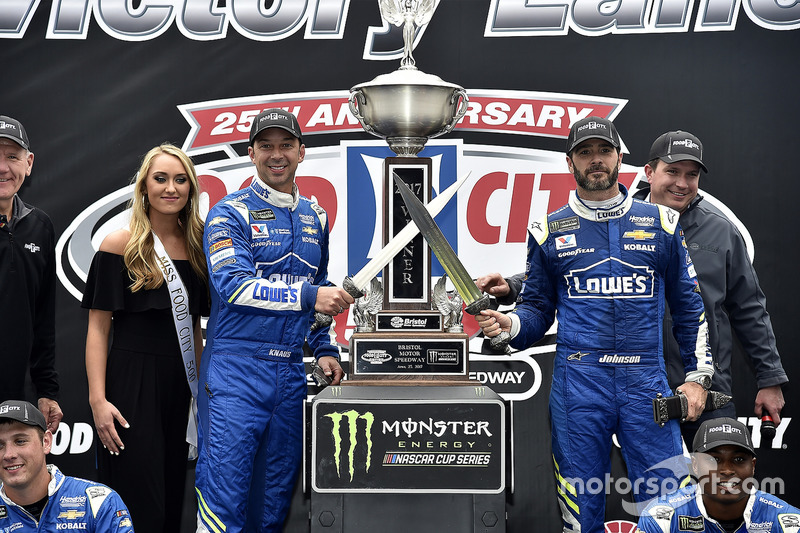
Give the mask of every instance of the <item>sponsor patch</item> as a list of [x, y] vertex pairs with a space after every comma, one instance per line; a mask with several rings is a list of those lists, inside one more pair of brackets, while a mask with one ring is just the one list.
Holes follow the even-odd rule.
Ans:
[[210, 255], [209, 260], [212, 267], [224, 259], [235, 256], [235, 251], [232, 247], [228, 247], [222, 249], [214, 254]]
[[258, 239], [269, 238], [269, 232], [267, 224], [261, 223], [250, 223], [251, 233], [252, 239]]
[[601, 210], [599, 209], [595, 211], [595, 221], [602, 221], [617, 218], [619, 218], [625, 214], [626, 211], [625, 206], [610, 210]]
[[300, 220], [303, 224], [312, 225], [314, 224], [315, 219], [312, 215], [304, 214], [300, 214], [299, 217]]
[[632, 215], [629, 217], [629, 221], [638, 226], [653, 226], [655, 223], [655, 217], [645, 216], [638, 216]]
[[0, 505], [0, 519], [8, 517], [7, 516], [7, 509], [5, 505]]
[[589, 355], [589, 352], [583, 352], [579, 351], [569, 355], [566, 360], [572, 360], [579, 361], [585, 356]]
[[643, 240], [652, 239], [656, 236], [654, 232], [649, 232], [642, 230], [636, 230], [632, 231], [627, 231], [623, 234], [623, 238], [631, 238], [635, 240]]
[[119, 524], [119, 526], [120, 528], [125, 527], [132, 527], [132, 523], [131, 523], [130, 519], [126, 518], [122, 520], [121, 520]]
[[219, 230], [209, 234], [207, 238], [209, 244], [220, 239], [229, 237], [229, 233], [227, 229], [223, 230]]
[[623, 250], [628, 251], [637, 251], [656, 252], [656, 245], [654, 244], [629, 243], [623, 245]]
[[250, 211], [250, 217], [254, 220], [268, 221], [269, 220], [276, 220], [276, 217], [272, 209], [268, 208], [263, 209], [254, 211]]
[[566, 231], [572, 231], [576, 230], [580, 228], [580, 221], [579, 217], [575, 216], [560, 220], [549, 222], [548, 226], [551, 233]]
[[217, 264], [212, 267], [212, 272], [215, 272], [221, 268], [227, 265], [231, 264], [236, 263], [236, 259], [234, 258], [229, 258]]
[[232, 247], [232, 240], [229, 238], [224, 240], [217, 242], [213, 244], [209, 247], [209, 255], [211, 255], [223, 248]]
[[313, 235], [319, 234], [318, 233], [318, 229], [312, 227], [304, 226], [301, 231], [306, 234]]
[[77, 518], [81, 518], [86, 515], [85, 511], [79, 511], [72, 509], [62, 512], [58, 514], [58, 518], [64, 518], [73, 520]]
[[222, 223], [226, 222], [229, 218], [218, 216], [214, 217], [214, 218], [207, 222], [207, 226], [213, 226]]
[[596, 248], [575, 248], [575, 249], [563, 252], [557, 254], [557, 257], [576, 256], [580, 254], [589, 253], [594, 253]]
[[692, 264], [690, 264], [687, 269], [690, 277], [694, 278], [695, 276], [696, 278], [696, 269], [694, 265]]
[[704, 519], [700, 516], [695, 517], [691, 516], [683, 515], [679, 515], [678, 518], [679, 531], [701, 532], [705, 531]]
[[[586, 268], [570, 270], [564, 277], [568, 286], [568, 298], [651, 298], [654, 293], [654, 271], [646, 265], [639, 266], [626, 263], [616, 258], [612, 257], [598, 262]], [[617, 265], [610, 268], [605, 263], [611, 261]], [[615, 275], [609, 275], [609, 271], [613, 271]]]
[[640, 362], [642, 356], [620, 356], [616, 354], [611, 355], [607, 354], [598, 359], [598, 363], [623, 364], [635, 364]]
[[555, 245], [557, 250], [575, 247], [577, 242], [576, 239], [575, 234], [568, 234], [555, 237]]

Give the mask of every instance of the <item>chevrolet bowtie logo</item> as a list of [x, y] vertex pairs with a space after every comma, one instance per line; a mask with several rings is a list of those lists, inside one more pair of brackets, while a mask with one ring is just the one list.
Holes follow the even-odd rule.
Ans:
[[651, 232], [647, 232], [643, 230], [636, 230], [634, 231], [628, 231], [623, 234], [623, 238], [631, 238], [635, 240], [642, 240], [651, 239], [655, 237], [655, 233]]
[[58, 516], [58, 518], [61, 518], [74, 519], [83, 517], [86, 513], [82, 511], [70, 510], [69, 511], [61, 512]]

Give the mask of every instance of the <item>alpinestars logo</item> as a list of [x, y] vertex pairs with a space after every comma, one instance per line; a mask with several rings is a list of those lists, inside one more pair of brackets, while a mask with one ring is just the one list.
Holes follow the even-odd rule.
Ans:
[[[362, 437], [366, 446], [365, 472], [369, 472], [371, 466], [372, 450], [372, 427], [374, 423], [374, 415], [370, 412], [363, 413], [353, 410], [342, 412], [333, 412], [324, 416], [330, 418], [333, 423], [331, 432], [334, 443], [334, 457], [337, 474], [341, 479], [341, 465], [344, 454], [347, 458], [349, 479], [352, 483], [355, 473], [355, 453], [359, 445], [359, 432], [363, 431]], [[348, 436], [349, 444], [345, 455], [343, 451], [343, 431]], [[360, 419], [364, 424], [359, 423]]]

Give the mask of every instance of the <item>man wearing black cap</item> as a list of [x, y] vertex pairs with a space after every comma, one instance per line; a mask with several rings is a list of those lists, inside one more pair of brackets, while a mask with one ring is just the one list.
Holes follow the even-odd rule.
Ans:
[[512, 348], [525, 349], [542, 338], [558, 314], [557, 344], [550, 401], [552, 446], [564, 531], [604, 532], [605, 490], [596, 490], [598, 481], [603, 488], [609, 471], [612, 434], [616, 434], [626, 461], [634, 498], [639, 502], [678, 486], [677, 479], [689, 473], [682, 458], [683, 445], [676, 419], [661, 427], [653, 422], [652, 399], [658, 394], [671, 395], [664, 369], [660, 329], [646, 324], [661, 325], [664, 297], [671, 305], [684, 364], [684, 382], [681, 386], [689, 402], [689, 419], [697, 419], [705, 404], [706, 392], [698, 382], [709, 379], [713, 372], [703, 308], [675, 210], [634, 200], [616, 179], [622, 160], [619, 137], [612, 122], [599, 117], [588, 117], [573, 124], [567, 141], [567, 164], [578, 184], [568, 204], [529, 226], [527, 272], [515, 309], [509, 315], [486, 309], [478, 319], [486, 336], [496, 336], [501, 330], [510, 332]]
[[307, 384], [303, 360], [303, 344], [307, 342], [321, 368], [337, 385], [343, 376], [337, 348], [331, 344], [329, 326], [311, 329], [315, 312], [336, 316], [355, 301], [346, 291], [332, 286], [327, 280], [329, 228], [326, 212], [318, 205], [298, 194], [294, 173], [306, 154], [296, 116], [281, 109], [269, 109], [259, 114], [253, 121], [248, 152], [257, 174], [249, 187], [221, 199], [209, 212], [205, 231], [212, 303], [206, 347], [201, 358], [198, 432], [200, 452], [195, 476], [198, 499], [198, 531], [255, 532], [280, 532], [287, 512], [303, 452], [303, 413]]
[[698, 484], [688, 486], [653, 502], [643, 512], [638, 524], [638, 531], [645, 533], [679, 533], [683, 532], [734, 533], [795, 533], [800, 531], [800, 510], [769, 494], [755, 489], [756, 481], [754, 477], [756, 460], [751, 438], [745, 425], [735, 419], [724, 417], [708, 420], [702, 423], [694, 439], [692, 465]]
[[0, 499], [0, 531], [44, 531], [75, 530], [108, 533], [115, 532], [130, 533], [134, 531], [127, 508], [117, 493], [105, 485], [64, 475], [56, 466], [46, 464], [46, 455], [50, 452], [54, 437], [47, 427], [44, 415], [30, 403], [11, 399], [0, 404]]
[[[756, 416], [769, 415], [778, 425], [784, 401], [781, 385], [789, 381], [782, 365], [764, 295], [749, 257], [743, 237], [733, 223], [719, 210], [697, 193], [701, 172], [708, 172], [703, 160], [703, 145], [695, 135], [682, 131], [670, 131], [658, 137], [652, 145], [648, 163], [644, 168], [649, 186], [637, 192], [634, 197], [671, 207], [680, 213], [680, 221], [697, 273], [709, 325], [710, 342], [716, 370], [710, 389], [731, 395], [731, 366], [735, 332], [754, 368], [759, 389], [754, 408]], [[681, 359], [674, 340], [665, 334], [664, 345], [669, 382], [674, 388], [680, 384]], [[736, 417], [734, 404], [730, 403], [723, 408], [706, 413], [696, 422], [683, 424], [682, 429], [686, 442], [691, 442], [701, 422], [712, 417]], [[669, 331], [671, 324], [668, 314], [663, 331]]]
[[0, 337], [3, 343], [1, 358], [3, 369], [0, 373], [0, 400], [25, 398], [25, 373], [29, 370], [39, 407], [46, 416], [48, 428], [55, 433], [63, 415], [57, 400], [59, 389], [58, 378], [55, 368], [55, 299], [56, 277], [54, 228], [49, 218], [42, 210], [22, 202], [17, 193], [32, 170], [34, 159], [27, 133], [20, 122], [8, 116], [0, 115], [0, 271], [0, 305], [5, 312], [0, 324]]

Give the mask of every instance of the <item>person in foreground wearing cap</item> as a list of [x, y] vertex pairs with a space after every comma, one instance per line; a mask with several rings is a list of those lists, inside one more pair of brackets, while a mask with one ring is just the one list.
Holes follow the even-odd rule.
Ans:
[[22, 201], [17, 194], [33, 167], [34, 158], [26, 131], [19, 121], [7, 116], [0, 115], [0, 271], [0, 305], [6, 311], [0, 323], [0, 336], [3, 340], [2, 354], [3, 370], [0, 374], [0, 401], [25, 398], [25, 374], [28, 369], [38, 400], [38, 406], [46, 416], [48, 428], [55, 434], [63, 415], [57, 400], [59, 391], [58, 377], [55, 367], [55, 302], [56, 280], [55, 241], [53, 223], [43, 211]]
[[0, 404], [0, 494], [0, 531], [37, 531], [80, 530], [100, 533], [130, 533], [134, 531], [127, 508], [117, 493], [105, 485], [64, 475], [56, 466], [46, 464], [46, 455], [50, 452], [54, 437], [48, 428], [44, 415], [27, 401], [9, 400]]
[[587, 489], [605, 481], [609, 469], [613, 433], [618, 437], [637, 503], [651, 498], [654, 484], [663, 493], [678, 486], [678, 480], [688, 474], [677, 420], [670, 420], [663, 428], [653, 422], [652, 399], [658, 394], [671, 395], [664, 368], [660, 330], [665, 296], [673, 311], [685, 369], [684, 391], [689, 402], [689, 419], [697, 419], [705, 404], [706, 392], [698, 381], [713, 374], [703, 307], [674, 210], [633, 199], [617, 179], [622, 160], [619, 137], [611, 121], [591, 116], [572, 125], [567, 144], [567, 164], [578, 184], [566, 205], [529, 226], [527, 268], [524, 284], [516, 307], [509, 315], [486, 309], [478, 319], [487, 337], [510, 332], [512, 348], [525, 349], [542, 338], [558, 314], [557, 346], [550, 401], [552, 445], [559, 500], [565, 531], [604, 532], [605, 492]]
[[800, 510], [780, 499], [756, 488], [755, 472], [756, 458], [751, 438], [745, 425], [735, 419], [724, 417], [704, 421], [696, 434], [693, 445], [692, 466], [698, 482], [655, 500], [645, 509], [640, 518], [637, 531], [643, 533], [678, 533], [682, 532], [735, 533], [787, 533], [800, 531]]
[[269, 109], [256, 116], [251, 129], [248, 152], [257, 173], [249, 187], [221, 199], [208, 213], [205, 234], [212, 301], [206, 346], [201, 360], [199, 406], [199, 456], [196, 472], [196, 488], [198, 500], [198, 531], [255, 532], [281, 532], [303, 453], [303, 412], [307, 386], [302, 347], [306, 341], [321, 368], [337, 385], [343, 376], [337, 348], [331, 344], [328, 326], [311, 330], [315, 312], [336, 316], [355, 301], [345, 290], [334, 287], [327, 281], [329, 226], [326, 212], [318, 205], [299, 195], [294, 175], [306, 152], [297, 118], [282, 109]]
[[[731, 363], [734, 343], [733, 332], [740, 341], [755, 371], [759, 390], [755, 400], [754, 412], [759, 417], [767, 415], [778, 425], [784, 401], [781, 385], [788, 382], [778, 351], [771, 321], [766, 308], [766, 299], [748, 254], [744, 239], [734, 224], [718, 209], [703, 199], [698, 190], [701, 172], [708, 172], [703, 160], [703, 145], [697, 137], [686, 131], [670, 131], [658, 137], [651, 147], [648, 164], [644, 168], [649, 186], [636, 192], [634, 197], [671, 207], [680, 213], [680, 223], [696, 269], [709, 325], [710, 343], [716, 370], [711, 386], [712, 390], [732, 395]], [[673, 388], [680, 384], [681, 359], [675, 342], [668, 333], [663, 340], [669, 381]], [[736, 416], [734, 404], [730, 402], [723, 408], [705, 413], [698, 421], [682, 424], [681, 428], [686, 442], [690, 444], [701, 422], [711, 417]], [[665, 334], [672, 328], [668, 317], [664, 324]]]

